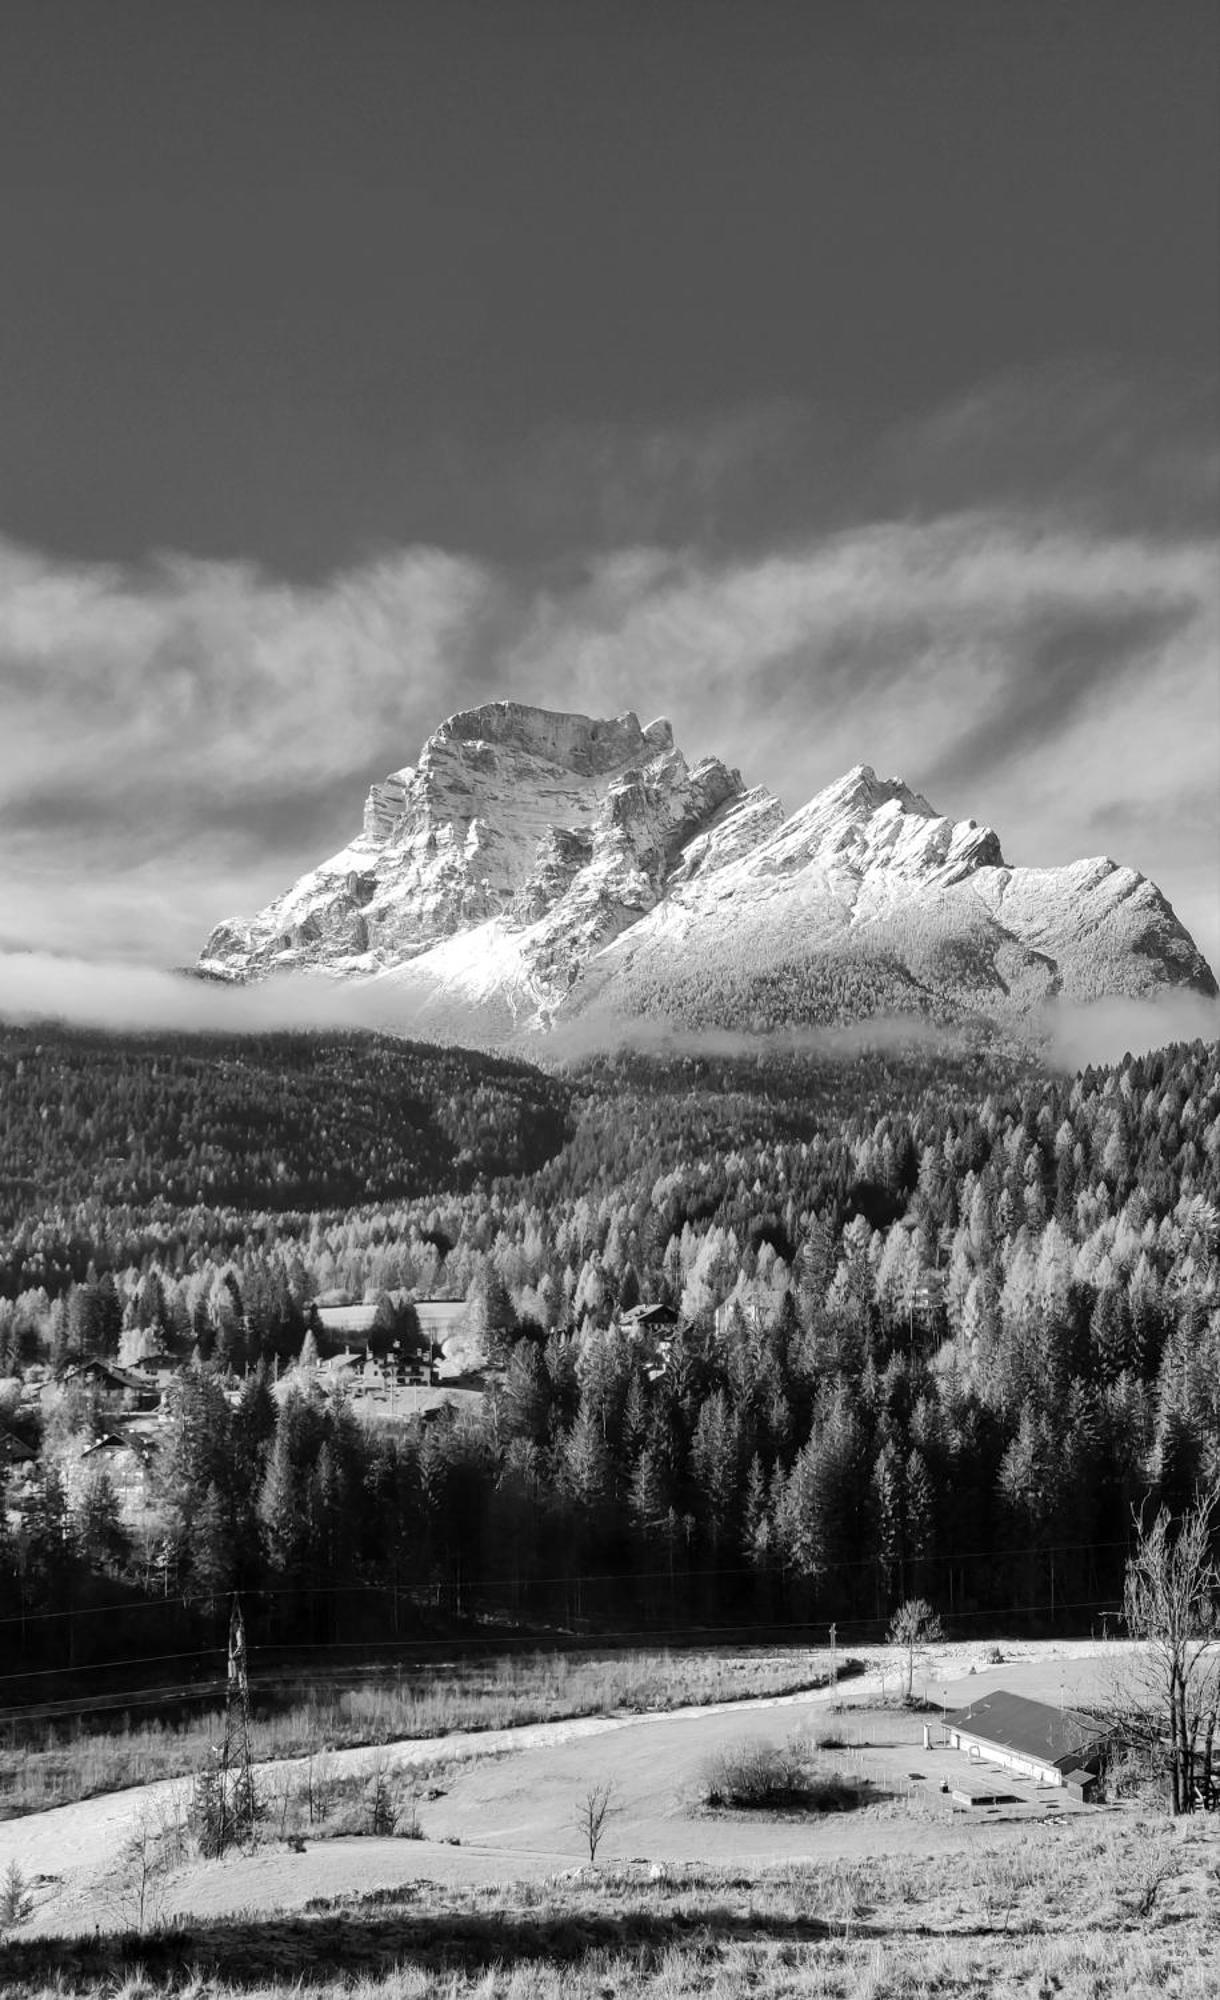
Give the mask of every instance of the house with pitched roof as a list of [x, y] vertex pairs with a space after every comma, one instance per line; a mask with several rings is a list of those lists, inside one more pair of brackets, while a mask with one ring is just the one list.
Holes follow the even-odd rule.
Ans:
[[1080, 1794], [1095, 1777], [1111, 1730], [1095, 1717], [1000, 1690], [979, 1697], [966, 1708], [945, 1714], [945, 1726], [948, 1745], [965, 1752], [972, 1761], [997, 1765], [1016, 1776], [1044, 1784], [1068, 1785]]

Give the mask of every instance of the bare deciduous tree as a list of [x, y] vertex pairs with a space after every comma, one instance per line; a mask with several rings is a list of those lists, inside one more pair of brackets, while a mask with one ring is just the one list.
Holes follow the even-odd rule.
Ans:
[[938, 1614], [926, 1599], [907, 1599], [893, 1614], [887, 1633], [887, 1643], [903, 1647], [905, 1654], [903, 1700], [908, 1704], [912, 1701], [915, 1664], [918, 1652], [927, 1646], [943, 1640], [944, 1634]]
[[603, 1836], [607, 1820], [613, 1811], [614, 1781], [609, 1780], [590, 1788], [580, 1803], [576, 1816], [576, 1826], [582, 1838], [588, 1845], [590, 1864], [595, 1864], [597, 1851]]
[[117, 1876], [110, 1892], [110, 1903], [116, 1915], [128, 1926], [141, 1934], [148, 1928], [159, 1925], [163, 1912], [169, 1861], [165, 1845], [167, 1827], [158, 1823], [157, 1816], [146, 1808], [139, 1815], [129, 1836], [119, 1851]]
[[1132, 1637], [1145, 1642], [1131, 1669], [1131, 1681], [1168, 1751], [1172, 1809], [1175, 1816], [1215, 1802], [1213, 1752], [1220, 1706], [1220, 1567], [1213, 1549], [1220, 1529], [1220, 1488], [1213, 1488], [1175, 1523], [1165, 1509], [1159, 1509], [1149, 1529], [1137, 1514], [1138, 1543], [1126, 1569], [1123, 1616]]

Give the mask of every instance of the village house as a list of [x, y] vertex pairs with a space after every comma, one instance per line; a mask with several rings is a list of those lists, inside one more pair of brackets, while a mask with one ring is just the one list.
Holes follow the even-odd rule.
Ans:
[[6, 1427], [0, 1426], [0, 1466], [7, 1467], [32, 1465], [36, 1461], [37, 1453]]
[[94, 1476], [101, 1471], [105, 1472], [114, 1491], [123, 1523], [129, 1530], [146, 1527], [153, 1504], [153, 1473], [157, 1448], [147, 1436], [127, 1429], [123, 1431], [106, 1431], [84, 1448], [66, 1470], [69, 1501], [76, 1503]]
[[174, 1381], [181, 1372], [182, 1364], [179, 1358], [166, 1350], [160, 1349], [143, 1354], [131, 1364], [131, 1372], [161, 1393]]
[[[327, 1302], [314, 1301], [311, 1307], [311, 1325], [320, 1342], [343, 1345], [342, 1360], [346, 1362], [354, 1349], [368, 1355], [382, 1300], [354, 1302], [349, 1299], [330, 1298]], [[420, 1315], [420, 1339], [390, 1331], [389, 1349], [382, 1364], [366, 1360], [366, 1378], [371, 1382], [375, 1366], [378, 1381], [393, 1371], [399, 1381], [422, 1378], [427, 1372], [429, 1333], [423, 1322], [424, 1308], [439, 1302], [447, 1306], [455, 1302], [410, 1301], [402, 1293], [383, 1294], [395, 1309], [409, 1305]], [[464, 1301], [458, 1302], [463, 1317], [467, 1309]]]
[[66, 1371], [62, 1379], [65, 1386], [80, 1382], [95, 1389], [104, 1407], [114, 1410], [149, 1411], [156, 1408], [161, 1399], [162, 1385], [156, 1376], [141, 1366], [127, 1368], [98, 1357], [91, 1357]]
[[640, 1332], [657, 1332], [675, 1327], [678, 1323], [679, 1315], [671, 1306], [663, 1303], [638, 1304], [621, 1313], [619, 1324], [622, 1330], [629, 1334]]

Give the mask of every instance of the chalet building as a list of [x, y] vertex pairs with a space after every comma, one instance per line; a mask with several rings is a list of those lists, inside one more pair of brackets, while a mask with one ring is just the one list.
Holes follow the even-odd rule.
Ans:
[[670, 1305], [659, 1303], [637, 1305], [627, 1310], [620, 1317], [620, 1328], [627, 1333], [659, 1332], [674, 1328], [678, 1323], [679, 1315]]
[[74, 1501], [94, 1473], [105, 1470], [114, 1491], [122, 1520], [129, 1529], [145, 1525], [153, 1502], [152, 1477], [157, 1450], [148, 1438], [131, 1432], [107, 1431], [82, 1451], [68, 1477], [69, 1495]]
[[945, 1715], [947, 1743], [974, 1761], [997, 1765], [1016, 1776], [1042, 1784], [1068, 1786], [1078, 1796], [1087, 1798], [1096, 1784], [1100, 1762], [1110, 1731], [1095, 1718], [1000, 1690], [976, 1700], [967, 1708]]
[[156, 1376], [141, 1365], [127, 1368], [98, 1357], [92, 1357], [65, 1372], [63, 1383], [82, 1382], [95, 1389], [105, 1404], [114, 1409], [148, 1411], [156, 1408], [161, 1398], [161, 1385]]

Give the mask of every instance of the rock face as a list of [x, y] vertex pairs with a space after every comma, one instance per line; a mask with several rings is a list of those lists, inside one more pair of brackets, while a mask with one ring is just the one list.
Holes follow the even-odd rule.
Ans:
[[1154, 885], [1104, 858], [1046, 871], [1008, 867], [992, 829], [945, 818], [902, 783], [859, 765], [793, 815], [713, 757], [689, 767], [664, 719], [642, 729], [634, 713], [602, 721], [499, 701], [452, 717], [425, 743], [418, 762], [372, 786], [359, 835], [251, 920], [222, 923], [205, 944], [199, 970], [241, 980], [296, 967], [390, 983], [401, 996], [404, 1022], [495, 1038], [590, 1011], [739, 1026], [844, 1020], [897, 1011], [1016, 1018], [1048, 998], [1152, 993], [1170, 985], [1215, 994], [1212, 973]]

